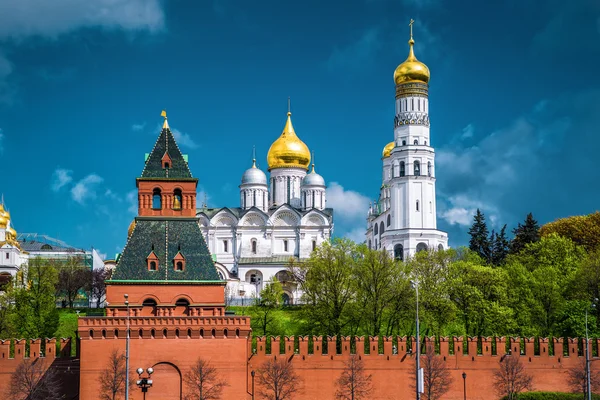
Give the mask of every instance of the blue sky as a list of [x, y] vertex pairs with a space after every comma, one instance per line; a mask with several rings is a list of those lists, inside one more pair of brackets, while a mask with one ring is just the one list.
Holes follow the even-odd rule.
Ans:
[[5, 0], [0, 3], [0, 188], [18, 231], [43, 233], [81, 247], [95, 247], [112, 257], [125, 244], [127, 227], [135, 213], [135, 180], [159, 132], [161, 110], [166, 107], [172, 127], [199, 183], [200, 199], [206, 194], [209, 206], [238, 206], [238, 184], [244, 170], [251, 165], [252, 146], [256, 144], [258, 163], [266, 170], [266, 152], [283, 128], [288, 96], [292, 99], [293, 122], [299, 137], [315, 152], [317, 169], [329, 184], [329, 205], [335, 208], [335, 234], [359, 238], [364, 229], [369, 200], [377, 197], [381, 179], [381, 150], [393, 137], [394, 97], [393, 70], [407, 56], [408, 20], [415, 18], [416, 56], [431, 68], [430, 97], [431, 141], [437, 152], [438, 227], [449, 232], [451, 246], [465, 245], [473, 211], [481, 207], [496, 229], [505, 223], [512, 229], [530, 210], [541, 223], [569, 215], [591, 213], [598, 209], [600, 170], [597, 156], [600, 143], [600, 4], [595, 0], [577, 0], [566, 5], [558, 0], [495, 1], [389, 0], [304, 1], [300, 2], [224, 0], [86, 0]]

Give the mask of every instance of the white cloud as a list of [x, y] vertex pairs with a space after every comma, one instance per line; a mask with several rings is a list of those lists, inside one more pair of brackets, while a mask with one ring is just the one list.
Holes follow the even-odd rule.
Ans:
[[334, 209], [336, 219], [345, 222], [355, 222], [359, 219], [364, 226], [370, 202], [368, 197], [358, 192], [350, 190], [345, 190], [338, 182], [332, 182], [327, 189], [326, 195], [328, 207], [332, 207]]
[[84, 204], [86, 199], [92, 199], [96, 198], [96, 188], [99, 183], [103, 182], [103, 178], [95, 174], [90, 174], [76, 183], [71, 189], [71, 196], [73, 200], [81, 204]]
[[138, 124], [133, 124], [131, 128], [134, 131], [140, 131], [144, 129], [146, 125], [145, 121], [144, 123]]
[[85, 27], [100, 27], [113, 30], [135, 30], [154, 32], [163, 30], [165, 21], [165, 16], [159, 0], [95, 0], [91, 1], [73, 0], [3, 0], [0, 4], [0, 37], [5, 38], [21, 39], [32, 36], [42, 36], [52, 38]]
[[199, 146], [192, 138], [189, 134], [185, 133], [182, 132], [177, 129], [172, 128], [171, 131], [176, 141], [179, 146], [186, 147], [191, 149], [195, 149], [199, 147]]
[[474, 134], [474, 128], [472, 124], [468, 124], [465, 128], [463, 128], [461, 136], [461, 139], [465, 139], [472, 138]]
[[138, 210], [138, 198], [137, 194], [138, 194], [137, 190], [133, 190], [129, 192], [128, 192], [126, 196], [126, 200], [128, 205], [128, 207], [127, 211], [132, 214], [136, 214], [137, 216]]
[[449, 208], [440, 210], [439, 216], [444, 219], [450, 224], [453, 225], [470, 226], [473, 222], [473, 217], [478, 209], [484, 213], [486, 217], [493, 225], [498, 218], [497, 214], [498, 210], [493, 206], [474, 199], [472, 196], [468, 196], [464, 194], [459, 194], [454, 196], [449, 197], [446, 201], [450, 204]]
[[58, 168], [54, 171], [51, 187], [54, 192], [57, 192], [66, 185], [72, 181], [72, 170], [64, 169], [62, 168]]

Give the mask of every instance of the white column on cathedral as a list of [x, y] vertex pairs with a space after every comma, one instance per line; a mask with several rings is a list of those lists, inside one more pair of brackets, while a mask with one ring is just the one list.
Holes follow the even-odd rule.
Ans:
[[294, 207], [301, 208], [301, 183], [307, 173], [305, 169], [299, 168], [277, 168], [270, 171], [270, 175], [271, 197], [270, 206], [279, 206], [283, 204], [289, 204]]

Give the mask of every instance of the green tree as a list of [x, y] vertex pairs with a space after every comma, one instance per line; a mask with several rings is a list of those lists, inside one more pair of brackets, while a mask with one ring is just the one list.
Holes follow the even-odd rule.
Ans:
[[469, 230], [470, 239], [469, 244], [469, 249], [479, 254], [482, 259], [489, 261], [491, 251], [490, 250], [490, 242], [488, 236], [488, 230], [484, 214], [478, 209], [477, 209], [472, 226]]
[[351, 325], [356, 325], [356, 304], [357, 284], [354, 272], [359, 261], [360, 254], [355, 243], [347, 239], [335, 239], [332, 243], [326, 242], [313, 251], [306, 262], [290, 264], [289, 270], [304, 292], [304, 299], [307, 305], [304, 309], [308, 322], [315, 328], [316, 332], [329, 335], [340, 335], [344, 329]]
[[504, 263], [505, 259], [509, 252], [510, 248], [510, 244], [506, 236], [506, 224], [501, 229], [499, 234], [495, 234], [491, 241], [491, 263], [496, 266], [498, 266]]
[[58, 274], [57, 295], [65, 300], [70, 308], [73, 308], [73, 304], [80, 291], [84, 289], [88, 289], [91, 285], [92, 276], [89, 268], [85, 266], [81, 257], [70, 257], [58, 269]]
[[544, 225], [540, 228], [540, 234], [542, 237], [550, 235], [552, 233], [556, 233], [561, 236], [569, 238], [575, 243], [585, 247], [587, 251], [591, 253], [600, 250], [600, 211], [591, 214], [582, 216], [573, 216], [559, 219]]
[[419, 297], [420, 315], [424, 328], [429, 328], [436, 334], [443, 334], [443, 328], [454, 318], [456, 306], [450, 299], [449, 292], [449, 273], [450, 265], [457, 253], [453, 249], [441, 251], [422, 251], [417, 253], [407, 261], [408, 269], [411, 279], [419, 281]]
[[58, 278], [57, 270], [53, 264], [39, 258], [29, 259], [29, 265], [23, 270], [22, 283], [11, 289], [14, 306], [10, 319], [19, 337], [28, 338], [53, 337], [59, 322], [59, 315], [55, 305], [56, 301], [55, 295]]
[[532, 213], [529, 213], [526, 217], [524, 224], [519, 223], [517, 227], [513, 231], [514, 237], [511, 243], [511, 253], [515, 254], [518, 253], [525, 248], [527, 244], [536, 242], [540, 240], [540, 228], [537, 222], [533, 217]]
[[385, 311], [393, 302], [395, 296], [394, 287], [395, 279], [399, 273], [399, 262], [395, 260], [387, 251], [374, 250], [368, 249], [366, 245], [361, 245], [358, 249], [361, 256], [354, 272], [357, 285], [357, 296], [364, 312], [364, 320], [368, 333], [373, 336], [378, 336], [381, 332]]
[[267, 336], [271, 327], [272, 327], [274, 320], [274, 311], [280, 306], [283, 293], [283, 289], [281, 284], [277, 279], [273, 278], [270, 282], [269, 281], [260, 293], [260, 298], [256, 300], [252, 310], [261, 329], [263, 335]]

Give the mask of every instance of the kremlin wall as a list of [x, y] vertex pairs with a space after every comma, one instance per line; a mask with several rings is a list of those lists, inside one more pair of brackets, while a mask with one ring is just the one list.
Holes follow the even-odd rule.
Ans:
[[[336, 338], [301, 337], [270, 338], [269, 344], [264, 337], [258, 337], [252, 346], [248, 317], [131, 317], [131, 373], [139, 367], [154, 367], [153, 386], [147, 393], [146, 399], [174, 400], [182, 398], [182, 374], [199, 357], [209, 360], [228, 384], [223, 393], [223, 399], [251, 399], [251, 371], [259, 368], [262, 363], [271, 358], [284, 358], [293, 364], [295, 370], [302, 380], [301, 390], [293, 399], [335, 399], [336, 383], [352, 350], [363, 360], [366, 373], [372, 374], [374, 390], [370, 399], [408, 399], [413, 397], [412, 381], [414, 366], [415, 341], [407, 342], [407, 338], [366, 338], [358, 337], [352, 342], [349, 337], [341, 338], [340, 353], [328, 350], [336, 348]], [[535, 391], [567, 391], [567, 371], [581, 362], [580, 352], [584, 342], [576, 339], [554, 339], [553, 343], [541, 338], [536, 346], [534, 338], [466, 338], [439, 338], [437, 349], [454, 378], [451, 390], [442, 398], [450, 400], [463, 399], [463, 371], [467, 374], [466, 382], [467, 398], [475, 400], [496, 399], [493, 374], [501, 358], [518, 354], [526, 369], [533, 377]], [[80, 386], [80, 399], [98, 399], [100, 371], [105, 368], [109, 353], [115, 348], [125, 351], [125, 317], [110, 318], [93, 317], [80, 319], [81, 350], [79, 354], [81, 363]], [[46, 339], [47, 355], [39, 359], [40, 340], [31, 340], [29, 355], [57, 369], [62, 380], [67, 379], [70, 385], [76, 385], [77, 357], [70, 357], [70, 340]], [[6, 390], [10, 381], [10, 375], [25, 355], [25, 341], [14, 341], [14, 358], [9, 358], [10, 341], [0, 341], [0, 393]], [[130, 398], [136, 400], [144, 398], [135, 385], [130, 391]], [[435, 338], [424, 338], [424, 344], [435, 342]], [[511, 354], [506, 356], [507, 340], [509, 340]], [[600, 340], [595, 340], [591, 347], [599, 348]], [[255, 385], [256, 394], [260, 393], [260, 387]], [[71, 392], [76, 388], [72, 386], [66, 389]], [[600, 360], [596, 355], [593, 360]]]

